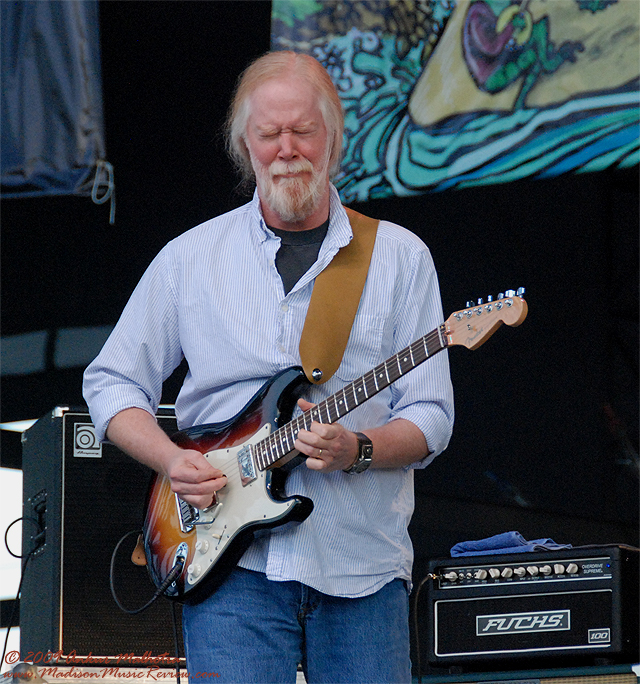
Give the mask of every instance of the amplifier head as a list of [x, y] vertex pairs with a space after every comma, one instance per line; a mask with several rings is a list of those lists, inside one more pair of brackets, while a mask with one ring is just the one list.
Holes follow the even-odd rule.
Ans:
[[516, 661], [566, 665], [573, 663], [616, 662], [627, 663], [638, 662], [638, 614], [639, 588], [638, 566], [639, 550], [622, 545], [580, 547], [549, 552], [459, 557], [431, 561], [426, 586], [426, 600], [420, 604], [420, 611], [426, 611], [427, 636], [425, 642], [429, 663], [437, 666], [468, 665], [476, 669], [511, 669]]

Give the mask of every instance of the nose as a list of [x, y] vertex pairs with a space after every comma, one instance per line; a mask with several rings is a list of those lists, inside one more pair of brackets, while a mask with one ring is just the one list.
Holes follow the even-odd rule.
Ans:
[[288, 132], [282, 132], [280, 136], [280, 148], [278, 154], [279, 158], [286, 161], [292, 160], [297, 157], [297, 152], [292, 134]]

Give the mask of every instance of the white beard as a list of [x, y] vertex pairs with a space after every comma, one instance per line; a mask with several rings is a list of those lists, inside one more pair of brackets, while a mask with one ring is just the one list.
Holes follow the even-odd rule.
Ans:
[[[315, 169], [311, 163], [305, 159], [288, 163], [275, 161], [268, 167], [264, 166], [252, 157], [252, 162], [256, 176], [256, 180], [261, 200], [286, 223], [293, 223], [305, 220], [317, 209], [326, 189], [328, 159], [320, 170]], [[283, 174], [311, 172], [311, 180], [306, 180], [299, 176], [287, 178]], [[278, 176], [277, 182], [273, 179]]]

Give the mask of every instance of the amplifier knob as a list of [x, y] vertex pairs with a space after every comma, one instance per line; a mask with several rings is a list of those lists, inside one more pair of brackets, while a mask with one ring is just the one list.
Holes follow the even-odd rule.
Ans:
[[536, 566], [527, 566], [527, 570], [526, 568], [528, 574], [534, 577], [538, 575], [539, 573], [539, 568]]
[[500, 577], [500, 570], [499, 570], [496, 568], [493, 568], [489, 569], [489, 574], [491, 578], [496, 579], [499, 577]]
[[559, 575], [564, 574], [565, 570], [565, 566], [561, 564], [554, 564], [553, 569], [554, 573]]
[[543, 565], [540, 569], [540, 573], [546, 576], [550, 575], [552, 573], [552, 569], [551, 566], [547, 565]]
[[567, 573], [572, 574], [577, 574], [579, 569], [576, 563], [569, 563], [567, 567]]
[[449, 581], [455, 581], [459, 578], [457, 572], [452, 571], [444, 574], [444, 578]]
[[476, 571], [475, 576], [474, 574], [475, 579], [482, 580], [486, 579], [487, 577], [487, 571], [483, 569], [480, 569]]
[[514, 569], [514, 574], [519, 577], [523, 577], [526, 573], [526, 569], [524, 567], [520, 566]]
[[501, 576], [504, 578], [511, 578], [513, 575], [513, 569], [509, 567], [505, 567], [502, 571]]

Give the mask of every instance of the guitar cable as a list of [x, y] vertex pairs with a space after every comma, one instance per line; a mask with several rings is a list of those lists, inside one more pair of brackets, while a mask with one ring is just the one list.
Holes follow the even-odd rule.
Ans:
[[[23, 516], [15, 520], [9, 524], [5, 531], [4, 538], [5, 547], [8, 553], [15, 558], [22, 560], [20, 578], [15, 600], [13, 606], [7, 627], [7, 631], [3, 647], [0, 663], [4, 663], [8, 646], [10, 632], [17, 613], [23, 583], [29, 561], [38, 549], [41, 548], [40, 541], [44, 532], [40, 523], [37, 519], [27, 516]], [[12, 552], [9, 546], [8, 535], [11, 528], [20, 521], [26, 521], [34, 523], [38, 529], [38, 534], [31, 539], [36, 541], [36, 545], [25, 555], [19, 555]]]
[[126, 539], [134, 534], [140, 534], [139, 530], [132, 530], [125, 534], [118, 542], [112, 554], [110, 566], [110, 589], [115, 602], [120, 609], [124, 612], [131, 615], [139, 614], [151, 606], [179, 576], [184, 566], [184, 559], [178, 558], [175, 564], [161, 585], [155, 592], [151, 599], [140, 608], [133, 609], [129, 609], [123, 606], [116, 593], [114, 581], [115, 560], [120, 547]]
[[[139, 534], [139, 530], [132, 530], [125, 534], [119, 541], [113, 551], [110, 566], [110, 589], [115, 602], [120, 609], [124, 612], [131, 615], [139, 614], [151, 606], [166, 590], [178, 577], [182, 571], [185, 562], [183, 558], [178, 558], [175, 564], [165, 579], [149, 601], [141, 607], [136, 609], [128, 609], [124, 607], [118, 598], [115, 590], [114, 577], [115, 560], [119, 549], [126, 539], [134, 534]], [[174, 644], [176, 656], [176, 683], [180, 684], [180, 668], [179, 641], [177, 627], [177, 621], [176, 604], [172, 601], [172, 620]]]

